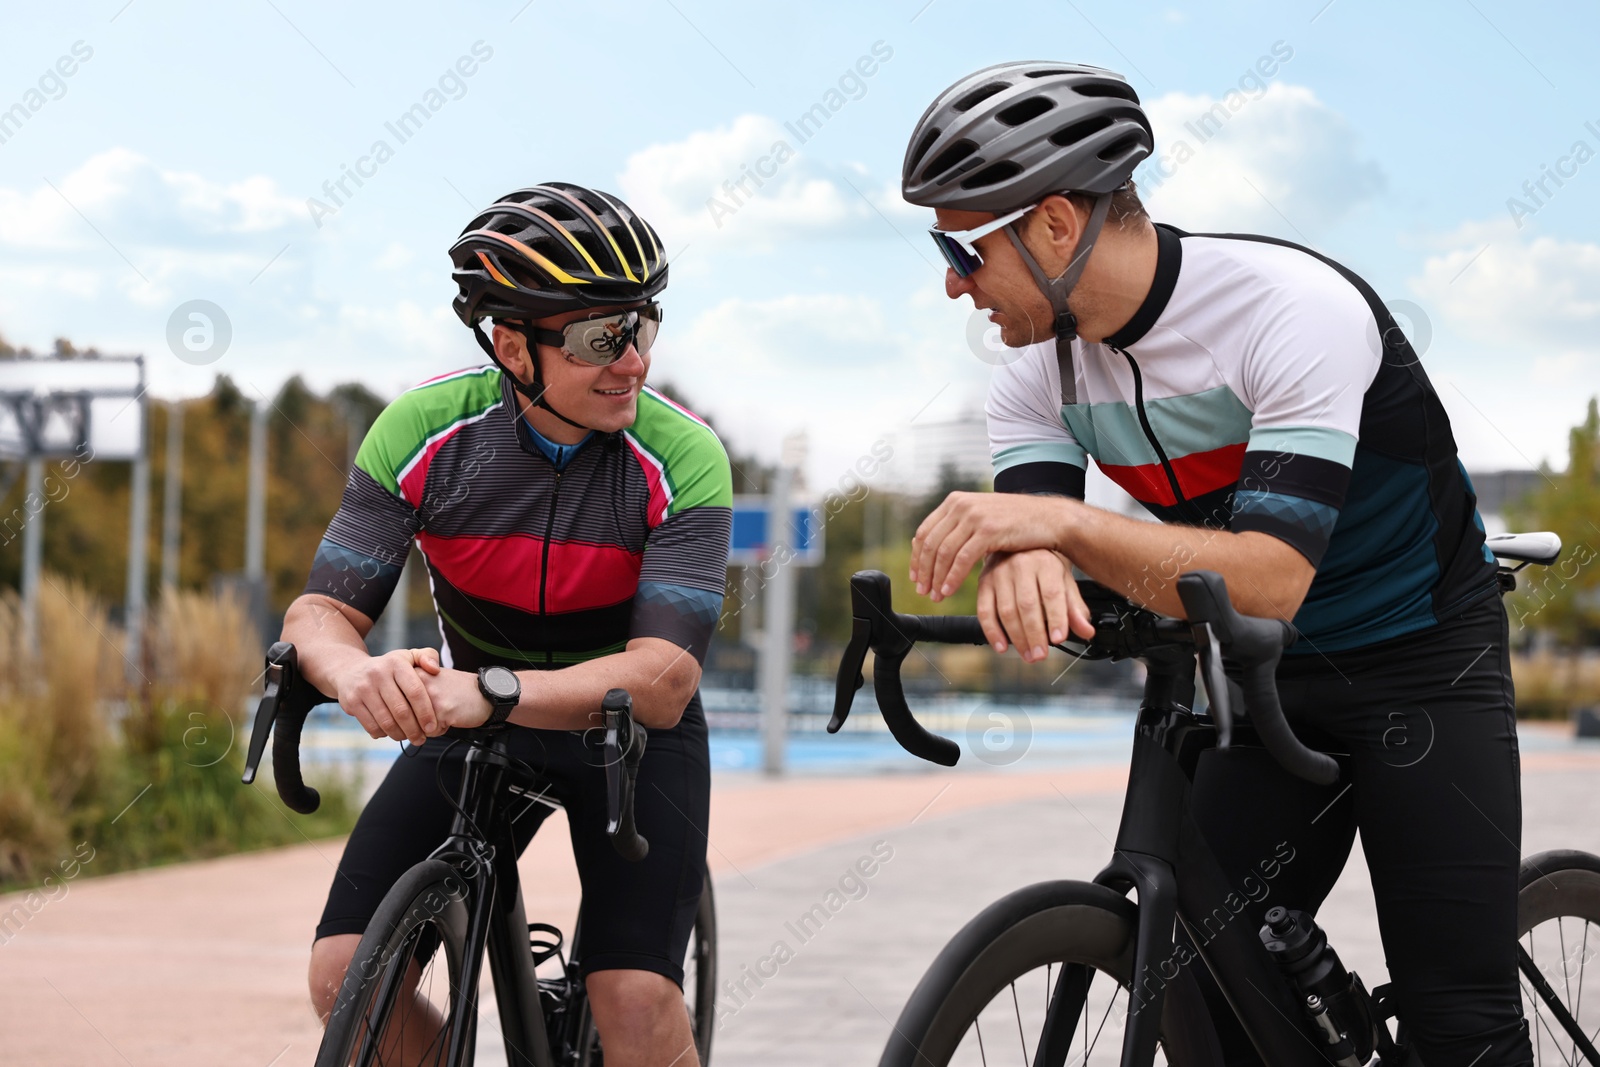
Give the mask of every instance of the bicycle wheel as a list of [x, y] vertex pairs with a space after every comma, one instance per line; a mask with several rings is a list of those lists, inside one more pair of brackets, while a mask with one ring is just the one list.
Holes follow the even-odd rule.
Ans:
[[[895, 1025], [879, 1067], [945, 1067], [949, 1065], [1037, 1064], [1116, 1065], [1120, 1060], [1132, 976], [1137, 910], [1132, 902], [1103, 887], [1083, 882], [1059, 881], [1035, 884], [1004, 897], [975, 917], [944, 948], [919, 983]], [[1209, 1067], [1219, 1061], [1198, 990], [1190, 980], [1169, 982], [1156, 1063]], [[1047, 1042], [1053, 1055], [1039, 1053], [1047, 1011], [1055, 995], [1072, 998], [1063, 1005], [1076, 1020], [1070, 1034], [1063, 1025]]]
[[[1533, 1032], [1536, 1063], [1559, 1063], [1569, 1067], [1585, 1063], [1600, 1067], [1595, 1048], [1600, 1029], [1600, 963], [1595, 964], [1596, 981], [1586, 982], [1586, 972], [1600, 954], [1600, 857], [1574, 850], [1555, 850], [1524, 859], [1519, 879], [1518, 920], [1524, 1013]], [[1587, 1049], [1563, 1022], [1562, 1012], [1567, 1014], [1588, 1043]], [[1591, 986], [1587, 1003], [1583, 1000], [1585, 985]]]
[[714, 896], [709, 872], [705, 880], [685, 965], [684, 993], [701, 1065], [710, 1063], [712, 1040], [716, 1024], [715, 1005], [717, 971], [717, 929]]
[[[714, 896], [709, 873], [705, 881], [689, 943], [685, 962], [684, 995], [700, 1064], [704, 1067], [710, 1062], [712, 1040], [715, 1029], [715, 990], [717, 975], [717, 933]], [[599, 1039], [586, 999], [583, 1006], [583, 1023], [585, 1038], [579, 1061], [580, 1067], [601, 1067], [603, 1057]]]
[[448, 1037], [454, 1029], [462, 1029], [462, 1048], [470, 1059], [476, 1019], [463, 1016], [460, 985], [468, 920], [467, 887], [459, 872], [443, 860], [429, 859], [411, 868], [391, 888], [369, 924], [347, 969], [316, 1060], [317, 1067], [343, 1067], [395, 1063], [450, 1064]]

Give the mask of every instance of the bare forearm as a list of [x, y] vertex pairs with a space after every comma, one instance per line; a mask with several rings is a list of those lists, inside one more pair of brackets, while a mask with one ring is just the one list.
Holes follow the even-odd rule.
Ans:
[[371, 657], [363, 634], [349, 618], [317, 597], [308, 595], [295, 600], [286, 612], [281, 639], [295, 644], [301, 675], [321, 692], [335, 696], [338, 691], [338, 680], [348, 671]]
[[1181, 617], [1185, 613], [1175, 585], [1177, 577], [1187, 571], [1204, 569], [1219, 572], [1226, 581], [1233, 604], [1244, 614], [1291, 619], [1300, 606], [1315, 570], [1306, 559], [1279, 539], [1257, 532], [1240, 533], [1138, 521], [1075, 501], [1062, 501], [1068, 513], [1057, 548], [1094, 580], [1160, 613]]
[[517, 725], [545, 729], [579, 730], [599, 725], [601, 703], [608, 690], [622, 687], [630, 692], [635, 719], [648, 728], [670, 728], [677, 724], [699, 681], [699, 665], [686, 651], [670, 649], [665, 641], [642, 647], [636, 640], [627, 650], [553, 671], [518, 671], [523, 697], [509, 719]]

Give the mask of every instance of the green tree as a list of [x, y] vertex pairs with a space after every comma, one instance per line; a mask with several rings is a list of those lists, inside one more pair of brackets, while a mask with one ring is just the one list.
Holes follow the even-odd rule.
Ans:
[[1600, 403], [1591, 397], [1584, 420], [1570, 431], [1568, 468], [1561, 474], [1542, 466], [1544, 483], [1514, 516], [1523, 529], [1551, 530], [1561, 537], [1564, 548], [1561, 560], [1549, 567], [1528, 569], [1511, 608], [1515, 623], [1548, 632], [1563, 644], [1576, 647], [1600, 640]]

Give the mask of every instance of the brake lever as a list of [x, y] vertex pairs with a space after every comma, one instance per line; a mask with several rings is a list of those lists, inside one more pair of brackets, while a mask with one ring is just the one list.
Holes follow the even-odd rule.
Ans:
[[633, 863], [644, 859], [649, 851], [648, 841], [636, 830], [635, 811], [637, 769], [647, 741], [646, 730], [633, 720], [631, 695], [624, 689], [617, 688], [608, 691], [602, 702], [604, 721], [604, 765], [607, 789], [607, 818], [606, 833], [623, 859]]
[[268, 649], [264, 691], [255, 718], [242, 782], [253, 784], [269, 735], [273, 741], [273, 776], [279, 796], [288, 807], [300, 814], [309, 815], [320, 807], [320, 795], [316, 789], [305, 785], [300, 767], [299, 744], [303, 725], [312, 707], [329, 699], [305, 682], [298, 672], [297, 652], [293, 643], [278, 641]]
[[1201, 679], [1208, 698], [1210, 715], [1216, 725], [1217, 733], [1216, 749], [1223, 750], [1230, 748], [1233, 723], [1232, 694], [1223, 666], [1220, 646], [1210, 621], [1193, 624], [1192, 631], [1201, 666]]
[[864, 685], [863, 668], [866, 654], [870, 646], [873, 628], [871, 620], [853, 616], [851, 638], [842, 657], [836, 679], [836, 695], [832, 716], [826, 728], [829, 734], [837, 733], [846, 721], [852, 706], [855, 693]]

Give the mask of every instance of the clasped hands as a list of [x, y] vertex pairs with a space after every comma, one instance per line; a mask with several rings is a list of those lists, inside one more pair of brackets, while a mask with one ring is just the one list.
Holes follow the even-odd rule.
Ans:
[[370, 658], [339, 682], [337, 698], [346, 712], [356, 718], [373, 739], [385, 737], [418, 745], [452, 727], [471, 728], [483, 725], [493, 710], [479, 690], [476, 673], [442, 668], [437, 649], [416, 649], [399, 649]]
[[1046, 657], [1049, 645], [1065, 641], [1071, 633], [1087, 640], [1095, 632], [1073, 576], [1069, 558], [1060, 551], [1063, 531], [1072, 521], [1071, 509], [1078, 503], [1061, 498], [1009, 494], [953, 492], [921, 523], [913, 539], [910, 577], [919, 592], [938, 602], [956, 592], [977, 562], [984, 561], [978, 588], [977, 614], [987, 639], [998, 653], [1015, 644], [1024, 662], [1039, 662]]

